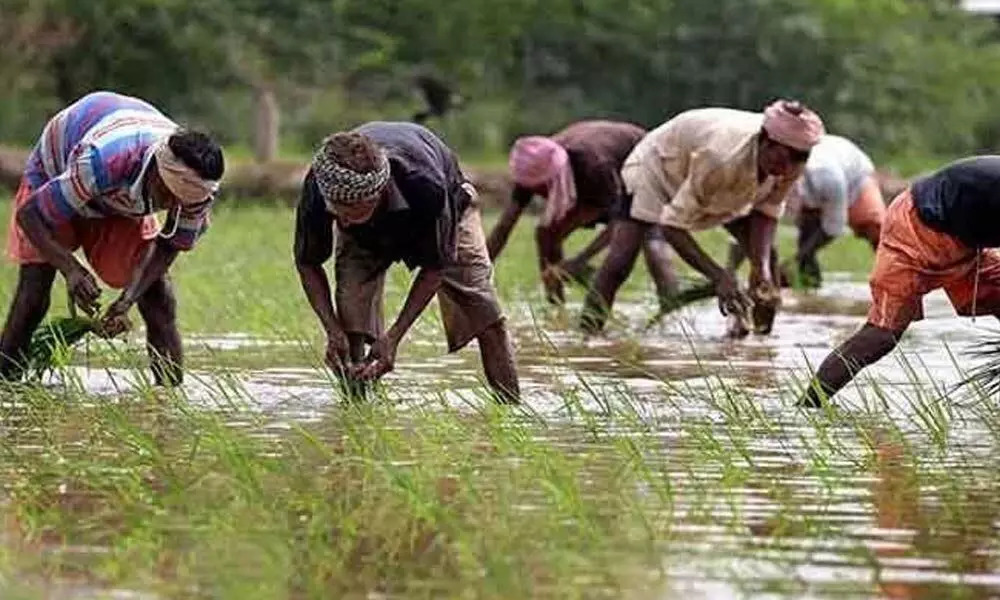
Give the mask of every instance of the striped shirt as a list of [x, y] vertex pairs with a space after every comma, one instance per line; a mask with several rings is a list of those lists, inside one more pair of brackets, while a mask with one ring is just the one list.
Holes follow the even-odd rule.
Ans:
[[[108, 92], [95, 92], [85, 96], [55, 115], [46, 125], [38, 142], [29, 157], [24, 177], [32, 195], [29, 202], [34, 203], [43, 218], [52, 228], [67, 223], [75, 218], [98, 218], [115, 215], [141, 219], [156, 212], [151, 199], [146, 193], [144, 179], [151, 162], [155, 143], [176, 130], [177, 125], [151, 105], [139, 99]], [[179, 250], [189, 250], [207, 227], [213, 197], [199, 204], [182, 207], [178, 213], [171, 212], [164, 230], [170, 232], [177, 228], [167, 241]]]

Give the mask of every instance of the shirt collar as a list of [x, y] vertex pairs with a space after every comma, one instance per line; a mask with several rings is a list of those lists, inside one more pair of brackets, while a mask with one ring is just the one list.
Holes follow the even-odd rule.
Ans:
[[132, 200], [137, 203], [148, 203], [148, 199], [145, 193], [145, 187], [144, 183], [154, 155], [155, 144], [150, 144], [144, 151], [143, 161], [139, 172], [135, 180], [129, 187], [129, 195]]

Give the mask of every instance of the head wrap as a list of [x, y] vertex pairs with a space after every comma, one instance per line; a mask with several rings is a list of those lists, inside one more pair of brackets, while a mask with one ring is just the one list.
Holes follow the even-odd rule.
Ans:
[[156, 142], [153, 152], [160, 177], [170, 192], [184, 205], [197, 204], [203, 202], [218, 190], [219, 182], [203, 178], [173, 153], [168, 144], [169, 135]]
[[[764, 118], [763, 127], [769, 137], [779, 143], [801, 151], [808, 151], [819, 142], [825, 131], [822, 120], [816, 113], [802, 105], [784, 100], [778, 100], [767, 107], [764, 111]], [[796, 106], [802, 110], [796, 115]]]
[[547, 226], [564, 216], [575, 205], [576, 197], [576, 190], [574, 178], [568, 154], [562, 146], [549, 138], [540, 136], [530, 136], [517, 139], [511, 151], [508, 163], [516, 185], [531, 188], [546, 187], [547, 199], [541, 221], [542, 226]]
[[326, 138], [314, 157], [312, 163], [312, 171], [318, 187], [328, 207], [355, 205], [376, 196], [384, 190], [390, 180], [391, 174], [390, 164], [385, 151], [379, 148], [376, 169], [365, 173], [361, 173], [338, 164], [329, 149], [330, 138]]

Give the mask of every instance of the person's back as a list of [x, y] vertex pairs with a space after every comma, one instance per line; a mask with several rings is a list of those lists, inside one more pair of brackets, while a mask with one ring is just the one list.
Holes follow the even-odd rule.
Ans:
[[959, 316], [991, 315], [1000, 319], [1000, 250], [1000, 232], [996, 225], [1000, 216], [1000, 156], [976, 156], [954, 162], [918, 181], [894, 199], [889, 206], [869, 281], [872, 293], [872, 302], [865, 325], [824, 360], [816, 374], [814, 383], [800, 401], [804, 405], [817, 406], [841, 389], [863, 368], [879, 359], [892, 349], [912, 322], [923, 319], [923, 297], [934, 290], [943, 289]]
[[[175, 124], [154, 107], [143, 100], [111, 92], [102, 92], [89, 93], [62, 110], [48, 121], [34, 151], [40, 162], [29, 173], [29, 177], [54, 176], [65, 170], [65, 162], [75, 147], [82, 143], [96, 143], [135, 144], [136, 138], [146, 131], [145, 125], [157, 130], [176, 128]], [[33, 187], [38, 180], [28, 180]]]
[[919, 217], [930, 228], [958, 239], [970, 248], [993, 248], [1000, 247], [1000, 188], [1000, 156], [988, 155], [963, 159], [952, 163], [912, 185], [912, 194]]
[[668, 182], [676, 191], [688, 170], [693, 153], [706, 151], [718, 154], [720, 158], [730, 156], [743, 150], [746, 140], [759, 131], [763, 123], [763, 114], [735, 109], [713, 107], [688, 110], [677, 115], [647, 134], [626, 160], [626, 165], [636, 164], [653, 157], [670, 160], [671, 165], [667, 170]]
[[[827, 134], [812, 151], [806, 165], [804, 177], [805, 188], [803, 193], [814, 194], [824, 187], [821, 182], [824, 178], [836, 177], [842, 179], [846, 187], [848, 203], [853, 202], [857, 197], [862, 185], [874, 172], [874, 165], [869, 157], [853, 142], [840, 136]], [[817, 199], [817, 203], [823, 199]]]
[[618, 173], [625, 160], [635, 146], [645, 135], [645, 130], [635, 124], [600, 120], [576, 122], [550, 137], [567, 151], [576, 185], [577, 201], [583, 204], [610, 208], [623, 192]]
[[346, 228], [354, 240], [388, 258], [403, 261], [411, 268], [441, 261], [440, 253], [453, 254], [457, 223], [470, 204], [470, 196], [461, 188], [465, 180], [454, 154], [440, 139], [423, 126], [404, 122], [372, 122], [358, 127], [355, 131], [371, 139], [385, 152], [390, 163], [392, 179], [401, 195], [366, 223]]

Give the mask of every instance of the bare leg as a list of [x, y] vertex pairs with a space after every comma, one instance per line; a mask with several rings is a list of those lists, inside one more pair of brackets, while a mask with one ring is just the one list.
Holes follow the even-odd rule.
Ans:
[[151, 368], [156, 385], [172, 387], [183, 383], [183, 349], [176, 318], [176, 299], [168, 279], [164, 277], [153, 283], [139, 299], [137, 305], [146, 326], [147, 350], [150, 360]]
[[594, 285], [586, 296], [580, 326], [586, 331], [591, 333], [599, 331], [603, 328], [618, 290], [631, 272], [645, 235], [650, 225], [630, 219], [621, 219], [613, 221], [609, 251], [595, 278]]
[[827, 357], [820, 366], [810, 386], [799, 401], [801, 406], [814, 407], [821, 406], [823, 397], [831, 397], [848, 383], [864, 368], [882, 358], [896, 346], [903, 331], [891, 331], [868, 323]]
[[486, 378], [493, 390], [501, 401], [505, 403], [518, 403], [520, 396], [519, 384], [514, 354], [505, 320], [501, 319], [487, 329], [477, 337]]
[[651, 227], [648, 231], [643, 246], [643, 253], [646, 267], [654, 282], [659, 298], [672, 296], [678, 293], [680, 289], [680, 284], [672, 263], [672, 249], [663, 237], [661, 230], [657, 227]]
[[26, 365], [26, 354], [32, 335], [47, 313], [51, 300], [51, 290], [56, 271], [51, 265], [39, 264], [37, 265], [22, 265], [19, 269], [18, 281], [0, 340], [0, 379], [19, 380]]
[[[588, 245], [575, 256], [568, 260], [566, 264], [571, 267], [581, 267], [594, 256], [600, 252], [609, 245], [611, 238], [611, 233], [610, 226], [604, 226], [601, 230], [591, 241]], [[575, 275], [577, 273], [570, 273]]]

